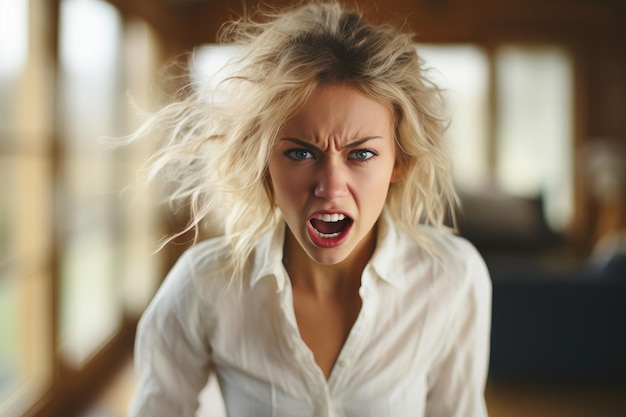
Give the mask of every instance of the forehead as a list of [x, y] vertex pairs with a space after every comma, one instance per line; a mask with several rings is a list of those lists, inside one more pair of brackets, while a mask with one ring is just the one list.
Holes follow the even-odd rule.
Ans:
[[279, 132], [279, 136], [293, 136], [313, 142], [325, 142], [330, 139], [338, 141], [346, 141], [355, 139], [360, 136], [376, 135], [385, 137], [393, 134], [393, 119], [392, 114], [388, 107], [352, 87], [344, 85], [329, 85], [317, 87], [303, 105], [293, 116], [288, 119]]

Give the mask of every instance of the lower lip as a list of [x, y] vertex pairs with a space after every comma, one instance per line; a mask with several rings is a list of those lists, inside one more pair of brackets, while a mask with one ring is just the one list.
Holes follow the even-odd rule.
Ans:
[[317, 246], [323, 248], [333, 248], [342, 245], [347, 238], [349, 232], [352, 226], [351, 222], [338, 236], [331, 238], [326, 238], [319, 236], [314, 228], [310, 222], [307, 222], [307, 230], [310, 238], [313, 243]]

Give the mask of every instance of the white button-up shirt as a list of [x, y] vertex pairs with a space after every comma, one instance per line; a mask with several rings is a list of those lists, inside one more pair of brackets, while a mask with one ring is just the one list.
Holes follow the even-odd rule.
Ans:
[[225, 409], [230, 417], [266, 416], [305, 417], [406, 417], [410, 416], [473, 417], [487, 416], [483, 393], [487, 374], [491, 303], [491, 283], [483, 260], [470, 243], [447, 232], [425, 227], [421, 231], [435, 252], [435, 257], [426, 251], [407, 233], [398, 229], [385, 211], [379, 222], [377, 249], [363, 272], [360, 291], [362, 307], [327, 381], [299, 332], [295, 316], [290, 281], [282, 263], [284, 223], [260, 242], [249, 265], [248, 280], [241, 286], [231, 282], [223, 267], [228, 248], [220, 238], [199, 243], [187, 251], [172, 269], [140, 321], [136, 345], [136, 367], [140, 383], [131, 407], [131, 417], [193, 417], [198, 407], [198, 396], [211, 372], [215, 372], [223, 395]]

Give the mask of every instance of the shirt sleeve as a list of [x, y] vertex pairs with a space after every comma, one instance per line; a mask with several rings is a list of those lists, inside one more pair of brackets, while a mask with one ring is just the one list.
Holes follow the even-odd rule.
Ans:
[[204, 316], [205, 312], [194, 288], [189, 256], [183, 256], [170, 272], [140, 320], [137, 331], [135, 346], [135, 369], [138, 379], [138, 386], [130, 407], [129, 417], [193, 417], [198, 407], [198, 395], [207, 382], [211, 365], [211, 353], [204, 329], [211, 324]]
[[472, 253], [469, 259], [462, 290], [452, 306], [449, 324], [443, 332], [446, 336], [441, 353], [428, 375], [429, 390], [427, 400], [426, 417], [475, 417], [488, 416], [484, 398], [484, 392], [488, 368], [491, 319], [491, 301], [492, 289], [488, 271], [481, 256], [472, 246]]

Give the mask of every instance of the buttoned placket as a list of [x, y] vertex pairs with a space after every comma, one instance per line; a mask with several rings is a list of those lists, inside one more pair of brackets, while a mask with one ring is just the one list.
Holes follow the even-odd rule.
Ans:
[[300, 367], [306, 380], [305, 383], [312, 398], [315, 411], [315, 417], [343, 417], [340, 398], [345, 387], [349, 380], [350, 370], [363, 345], [362, 340], [365, 336], [370, 326], [372, 317], [377, 304], [377, 298], [374, 290], [375, 280], [372, 266], [368, 265], [363, 274], [362, 282], [359, 292], [362, 302], [361, 310], [340, 352], [336, 362], [327, 381], [321, 369], [316, 362], [313, 354], [300, 335], [295, 316], [292, 291], [286, 271], [281, 271], [284, 275], [286, 284], [280, 292], [279, 297], [283, 320], [283, 327], [288, 345]]
[[278, 280], [283, 282], [283, 286], [279, 290], [279, 298], [282, 327], [289, 350], [293, 355], [292, 359], [296, 361], [304, 379], [307, 391], [311, 396], [313, 406], [317, 410], [321, 402], [321, 398], [325, 397], [324, 386], [319, 381], [319, 377], [324, 378], [323, 375], [316, 375], [321, 372], [316, 363], [312, 353], [301, 337], [297, 325], [293, 303], [293, 295], [287, 272], [282, 268], [276, 272]]
[[328, 383], [331, 393], [337, 396], [341, 396], [350, 380], [352, 366], [356, 366], [356, 361], [364, 346], [364, 342], [371, 327], [372, 319], [378, 303], [377, 293], [375, 289], [376, 284], [376, 279], [372, 267], [368, 264], [363, 273], [361, 285], [359, 292], [362, 302], [361, 309], [357, 318], [340, 352], [335, 365], [331, 373]]

